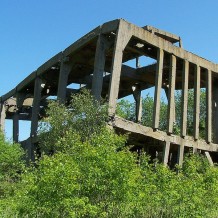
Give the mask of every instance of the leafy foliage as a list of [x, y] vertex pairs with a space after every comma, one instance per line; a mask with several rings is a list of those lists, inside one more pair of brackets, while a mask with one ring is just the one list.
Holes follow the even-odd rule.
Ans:
[[[173, 171], [158, 162], [152, 163], [146, 153], [142, 153], [140, 157], [130, 151], [125, 145], [126, 137], [118, 135], [104, 125], [106, 117], [104, 113], [105, 108], [99, 107], [88, 93], [77, 96], [72, 100], [73, 104], [69, 107], [54, 103], [50, 103], [49, 117], [41, 127], [41, 143], [44, 153], [35, 166], [30, 166], [23, 169], [20, 160], [22, 152], [18, 145], [10, 146], [1, 137], [0, 150], [8, 155], [1, 156], [1, 163], [7, 163], [1, 166], [2, 179], [1, 186], [10, 177], [13, 182], [13, 193], [1, 195], [0, 202], [0, 217], [95, 217], [142, 218], [172, 218], [176, 217], [187, 218], [192, 217], [213, 218], [218, 217], [218, 167], [211, 167], [202, 156], [190, 154], [186, 157], [182, 168]], [[53, 154], [47, 152], [53, 149]], [[20, 179], [14, 179], [19, 175]], [[125, 104], [124, 108], [130, 105]], [[83, 127], [83, 120], [86, 125]]]
[[[151, 96], [147, 95], [146, 97], [142, 99], [142, 125], [149, 126], [147, 127], [152, 127], [153, 111], [154, 105], [154, 101]], [[135, 121], [135, 103], [130, 102], [127, 100], [122, 99], [118, 104], [116, 113], [119, 116], [131, 121]], [[189, 89], [188, 95], [188, 99], [187, 122], [187, 134], [191, 136], [195, 133], [193, 132], [194, 120], [194, 91]], [[182, 106], [182, 93], [179, 91], [175, 91], [175, 112], [176, 116], [175, 117], [173, 133], [179, 135], [180, 133]], [[205, 138], [205, 131], [206, 123], [205, 125], [206, 115], [206, 93], [205, 89], [201, 89], [200, 102], [200, 115], [199, 132], [201, 138]], [[160, 118], [159, 129], [165, 131], [167, 130], [167, 115], [168, 105], [166, 100], [161, 99], [160, 106]]]
[[99, 133], [107, 120], [107, 106], [101, 106], [99, 102], [95, 100], [91, 94], [87, 90], [83, 90], [83, 92], [72, 96], [72, 100], [68, 106], [66, 106], [57, 102], [51, 102], [48, 110], [47, 111], [48, 116], [46, 120], [41, 123], [39, 132], [41, 137], [40, 141], [42, 150], [46, 152], [51, 152], [63, 150], [68, 149], [68, 145], [61, 144], [65, 135], [76, 134], [81, 140], [85, 141], [90, 139], [94, 135]]

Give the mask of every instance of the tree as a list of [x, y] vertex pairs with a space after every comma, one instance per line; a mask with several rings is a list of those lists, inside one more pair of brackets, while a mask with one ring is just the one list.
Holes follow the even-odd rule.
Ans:
[[[130, 218], [135, 217], [150, 218], [163, 217], [170, 218], [185, 217], [214, 218], [218, 216], [218, 168], [209, 166], [203, 157], [199, 155], [192, 155], [186, 156], [183, 166], [174, 171], [160, 163], [152, 163], [145, 152], [139, 156], [131, 152], [125, 144], [127, 138], [116, 134], [105, 125], [105, 108], [101, 108], [87, 92], [85, 96], [79, 95], [73, 97], [74, 103], [71, 107], [54, 103], [50, 104], [50, 118], [45, 120], [41, 132], [40, 145], [43, 145], [43, 155], [38, 159], [36, 164], [25, 169], [20, 175], [20, 179], [14, 180], [13, 192], [9, 195], [4, 195], [0, 200], [0, 217], [107, 217]], [[90, 105], [83, 107], [85, 98]], [[90, 125], [82, 127], [82, 120]], [[90, 134], [85, 135], [86, 131]], [[79, 105], [78, 109], [75, 105]]]
[[[149, 126], [147, 127], [152, 127], [154, 100], [151, 96], [147, 95], [146, 97], [142, 99], [142, 125]], [[135, 104], [127, 100], [121, 100], [117, 106], [117, 115], [122, 117], [128, 120], [135, 121]], [[191, 136], [195, 133], [193, 132], [194, 120], [194, 91], [189, 89], [188, 95], [188, 99], [187, 122], [187, 134]], [[206, 93], [205, 89], [201, 89], [200, 100], [200, 113], [199, 132], [201, 138], [205, 138], [205, 130], [206, 124], [205, 126], [206, 114]], [[181, 91], [175, 91], [175, 113], [176, 113], [174, 125], [173, 133], [179, 135], [180, 131], [181, 123], [182, 95]], [[161, 99], [160, 106], [160, 116], [159, 129], [163, 131], [167, 131], [167, 110], [168, 104], [166, 99]]]
[[25, 164], [24, 159], [25, 157], [24, 152], [20, 145], [15, 143], [13, 144], [5, 140], [4, 134], [0, 131], [0, 213], [5, 210], [6, 210], [4, 206], [3, 206], [5, 203], [4, 199], [7, 199], [14, 195], [14, 191], [16, 190], [18, 183], [20, 180], [21, 173], [25, 170]]

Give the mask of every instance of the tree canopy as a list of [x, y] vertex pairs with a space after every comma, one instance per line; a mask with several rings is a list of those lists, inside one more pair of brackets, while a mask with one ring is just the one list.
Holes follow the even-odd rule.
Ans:
[[0, 141], [0, 152], [7, 155], [1, 155], [1, 187], [3, 187], [6, 181], [11, 185], [10, 191], [1, 195], [0, 202], [0, 217], [113, 217], [134, 217], [139, 218], [172, 217], [203, 217], [214, 218], [218, 216], [218, 172], [217, 167], [211, 167], [201, 155], [190, 155], [186, 157], [183, 166], [173, 170], [159, 163], [151, 163], [148, 155], [144, 152], [139, 156], [135, 153], [130, 151], [126, 144], [127, 136], [119, 135], [105, 125], [105, 108], [100, 106], [87, 92], [72, 97], [72, 105], [67, 107], [56, 102], [51, 103], [47, 112], [50, 116], [44, 120], [41, 126], [40, 137], [41, 156], [34, 165], [24, 166], [22, 160], [23, 150], [17, 145], [11, 145], [4, 140], [3, 135]]

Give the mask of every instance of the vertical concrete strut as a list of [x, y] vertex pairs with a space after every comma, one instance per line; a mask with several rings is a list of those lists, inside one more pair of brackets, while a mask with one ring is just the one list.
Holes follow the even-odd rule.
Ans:
[[60, 103], [64, 103], [66, 98], [66, 92], [68, 81], [68, 77], [70, 72], [72, 68], [72, 63], [68, 63], [67, 58], [63, 58], [63, 60], [61, 62], [59, 77], [58, 85], [57, 98], [58, 99]]
[[14, 142], [18, 142], [19, 140], [19, 115], [18, 108], [17, 110], [13, 116], [13, 140]]
[[194, 91], [194, 138], [196, 141], [199, 137], [199, 124], [200, 108], [200, 67], [198, 64], [196, 67], [195, 74]]
[[189, 62], [186, 60], [184, 60], [183, 63], [183, 68], [182, 85], [182, 105], [181, 124], [181, 128], [180, 133], [182, 137], [184, 137], [186, 136], [187, 126], [187, 119], [188, 101], [188, 89], [189, 71]]
[[15, 114], [14, 112], [13, 121], [13, 140], [14, 142], [18, 142], [19, 140], [19, 108], [21, 108], [26, 96], [26, 94], [24, 93], [18, 93], [20, 92], [16, 93], [16, 104], [17, 106]]
[[168, 129], [167, 129], [170, 134], [173, 132], [173, 124], [175, 120], [175, 88], [176, 70], [176, 57], [173, 55], [171, 55], [170, 62], [171, 69], [170, 70], [170, 77], [169, 90], [169, 94], [168, 113]]
[[206, 140], [209, 144], [211, 142], [212, 138], [212, 74], [211, 70], [207, 70], [207, 74], [206, 87]]
[[1, 112], [0, 110], [1, 114], [0, 112], [0, 128], [3, 133], [5, 130], [5, 121], [6, 115], [4, 102], [1, 102], [0, 105]]
[[166, 167], [167, 166], [169, 158], [170, 145], [170, 141], [168, 140], [166, 140], [163, 150], [163, 163]]
[[213, 141], [214, 143], [218, 143], [218, 89], [217, 85], [218, 83], [218, 79], [217, 79], [213, 77], [213, 84], [212, 88], [213, 100], [213, 108], [212, 106], [213, 112], [213, 124], [212, 122], [213, 128]]
[[94, 69], [92, 83], [92, 93], [98, 101], [101, 99], [101, 95], [103, 82], [103, 77], [105, 65], [105, 58], [107, 46], [108, 43], [107, 40], [103, 34], [100, 34], [98, 38], [96, 50], [95, 55]]
[[184, 154], [184, 148], [185, 146], [184, 141], [182, 138], [181, 144], [179, 146], [177, 160], [178, 165], [182, 166], [181, 165], [183, 164]]
[[153, 127], [154, 129], [158, 129], [159, 128], [160, 112], [160, 98], [162, 85], [162, 81], [163, 65], [164, 52], [163, 49], [158, 48], [157, 61], [157, 65], [155, 81], [155, 87], [154, 104], [153, 121]]
[[111, 71], [111, 75], [109, 89], [109, 116], [114, 116], [115, 114], [116, 109], [116, 105], [118, 97], [121, 70], [123, 54], [123, 51], [125, 48], [132, 35], [131, 30], [131, 25], [126, 23], [122, 20], [120, 20], [116, 35], [115, 44], [113, 53], [113, 57]]
[[[34, 90], [34, 95], [32, 111], [31, 126], [30, 134], [30, 138], [33, 138], [37, 136], [38, 122], [39, 117], [40, 103], [41, 99], [42, 83], [42, 79], [38, 77], [35, 79]], [[34, 160], [34, 144], [31, 142], [29, 145], [28, 151], [28, 155], [30, 160]]]
[[136, 122], [141, 122], [142, 116], [142, 104], [141, 91], [140, 87], [137, 85], [136, 85], [132, 88], [134, 89], [133, 91], [133, 95], [135, 102], [136, 106], [135, 111], [136, 118]]

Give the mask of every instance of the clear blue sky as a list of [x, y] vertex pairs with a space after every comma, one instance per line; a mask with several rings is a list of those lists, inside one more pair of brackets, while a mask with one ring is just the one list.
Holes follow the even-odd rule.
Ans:
[[125, 0], [78, 0], [31, 0], [0, 0], [0, 68], [1, 73], [0, 86], [0, 96], [11, 90], [23, 79], [47, 60], [60, 51], [64, 49], [87, 32], [99, 25], [112, 19], [122, 18], [139, 26], [150, 25], [176, 34], [182, 37], [183, 43], [183, 47], [187, 50], [214, 62], [218, 63], [218, 30], [217, 25], [218, 17], [217, 13], [218, 5], [218, 0], [185, 0], [181, 1], [177, 0], [139, 0], [135, 1]]

